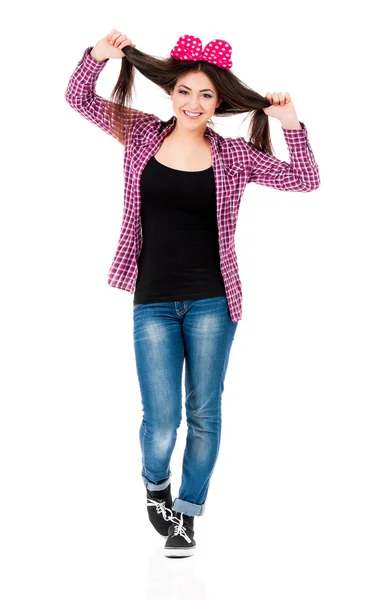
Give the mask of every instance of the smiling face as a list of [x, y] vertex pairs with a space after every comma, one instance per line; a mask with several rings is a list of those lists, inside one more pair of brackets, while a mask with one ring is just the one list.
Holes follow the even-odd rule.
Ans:
[[[173, 103], [173, 109], [178, 120], [184, 127], [205, 130], [207, 121], [211, 118], [214, 113], [216, 108], [220, 105], [218, 94], [212, 82], [205, 73], [200, 71], [187, 73], [179, 78], [174, 88], [170, 93]], [[191, 113], [202, 113], [196, 117], [186, 115], [184, 111]]]

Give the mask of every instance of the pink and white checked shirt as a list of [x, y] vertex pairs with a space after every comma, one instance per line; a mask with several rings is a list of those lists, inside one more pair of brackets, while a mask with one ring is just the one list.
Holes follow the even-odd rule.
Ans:
[[[217, 199], [217, 216], [221, 272], [223, 277], [232, 322], [242, 319], [242, 289], [239, 275], [234, 238], [240, 202], [247, 184], [251, 182], [284, 191], [309, 192], [318, 188], [320, 184], [319, 170], [312, 151], [304, 123], [300, 122], [303, 130], [282, 130], [289, 150], [290, 164], [257, 149], [242, 137], [225, 138], [207, 127], [205, 134], [210, 140]], [[134, 293], [138, 271], [137, 262], [142, 246], [142, 235], [140, 213], [140, 177], [148, 161], [159, 150], [165, 137], [176, 124], [176, 115], [164, 122], [155, 115], [127, 107], [124, 125], [124, 197], [123, 218], [118, 245], [107, 279], [109, 285]], [[77, 112], [109, 134], [117, 138], [105, 115], [108, 101], [95, 93], [97, 79], [109, 60], [100, 63], [89, 54], [94, 46], [88, 46], [69, 81], [64, 98]]]

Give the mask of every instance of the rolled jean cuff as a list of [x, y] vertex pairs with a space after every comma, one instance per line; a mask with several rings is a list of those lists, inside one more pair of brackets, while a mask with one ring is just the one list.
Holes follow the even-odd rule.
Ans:
[[161, 483], [155, 484], [149, 480], [143, 475], [142, 474], [142, 479], [147, 489], [151, 491], [158, 491], [163, 490], [167, 488], [171, 481], [172, 472], [171, 474], [171, 471], [169, 476], [165, 481], [164, 479]]
[[176, 512], [182, 513], [188, 516], [203, 516], [205, 509], [205, 503], [201, 505], [192, 503], [181, 499], [177, 498], [173, 501], [172, 510]]

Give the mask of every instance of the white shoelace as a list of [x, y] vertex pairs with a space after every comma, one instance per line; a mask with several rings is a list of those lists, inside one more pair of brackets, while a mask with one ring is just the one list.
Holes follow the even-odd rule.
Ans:
[[185, 538], [187, 542], [191, 543], [191, 539], [187, 536], [186, 529], [183, 525], [183, 513], [181, 513], [181, 518], [178, 525], [174, 525], [174, 532], [173, 536], [180, 535], [181, 535]]
[[[165, 506], [165, 500], [159, 501], [155, 499], [149, 498], [147, 500], [147, 506], [155, 506], [156, 510], [158, 514], [162, 513], [163, 518], [167, 521], [171, 521], [175, 523], [173, 536], [181, 535], [185, 538], [187, 542], [191, 543], [191, 540], [186, 533], [186, 529], [183, 525], [183, 513], [181, 513], [181, 519], [179, 519], [173, 515], [173, 512]], [[171, 513], [168, 517], [167, 512]]]
[[[155, 499], [149, 498], [147, 500], [147, 506], [153, 506], [155, 507], [158, 514], [162, 513], [163, 518], [167, 521], [171, 521], [175, 523], [179, 523], [179, 520], [175, 517], [174, 516], [172, 510], [171, 510], [165, 506], [165, 500], [160, 501]], [[167, 512], [171, 514], [168, 517]]]

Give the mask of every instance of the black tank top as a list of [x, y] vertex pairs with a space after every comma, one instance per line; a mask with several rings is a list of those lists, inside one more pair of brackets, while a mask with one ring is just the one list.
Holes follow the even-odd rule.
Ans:
[[225, 288], [220, 268], [218, 232], [216, 209], [216, 193], [213, 167], [194, 172], [177, 170], [162, 164], [153, 156], [148, 162], [142, 174], [140, 183], [141, 199], [141, 218], [143, 242], [138, 262], [138, 274], [133, 300], [134, 304], [187, 300], [221, 296], [225, 295]]

